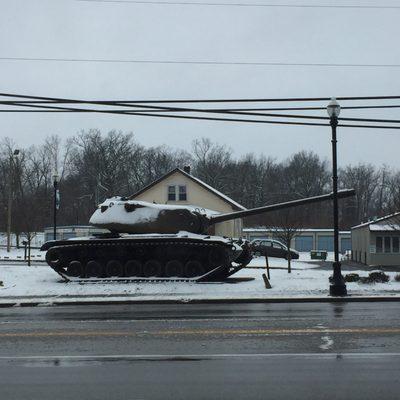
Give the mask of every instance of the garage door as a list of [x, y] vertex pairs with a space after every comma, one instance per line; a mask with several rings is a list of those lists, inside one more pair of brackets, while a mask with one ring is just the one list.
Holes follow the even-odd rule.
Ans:
[[334, 251], [334, 241], [333, 236], [319, 236], [317, 240], [317, 250]]
[[341, 238], [341, 252], [344, 252], [348, 250], [351, 250], [351, 238]]
[[299, 236], [295, 238], [295, 249], [300, 252], [307, 252], [313, 250], [313, 237], [311, 236]]

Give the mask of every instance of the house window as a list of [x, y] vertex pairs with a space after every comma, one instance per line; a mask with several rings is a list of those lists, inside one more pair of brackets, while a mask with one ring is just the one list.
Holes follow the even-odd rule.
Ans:
[[392, 240], [392, 249], [393, 253], [399, 253], [399, 237], [393, 237]]
[[391, 237], [384, 237], [384, 252], [386, 253], [390, 253], [391, 251]]
[[376, 237], [376, 253], [382, 253], [383, 242], [382, 237]]
[[186, 201], [187, 199], [187, 192], [186, 185], [169, 185], [168, 188], [168, 201]]
[[176, 190], [174, 185], [170, 185], [169, 187], [168, 185], [168, 200], [171, 201], [175, 201], [176, 199]]
[[186, 201], [187, 199], [186, 185], [180, 185], [179, 188], [179, 200], [182, 201]]

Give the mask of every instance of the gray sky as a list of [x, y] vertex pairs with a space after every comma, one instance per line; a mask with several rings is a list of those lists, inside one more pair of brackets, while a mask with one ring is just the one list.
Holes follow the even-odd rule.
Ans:
[[[70, 0], [0, 0], [0, 57], [128, 59], [203, 61], [377, 64], [400, 64], [400, 54], [398, 50], [400, 9], [244, 7], [137, 4], [118, 2], [89, 2]], [[399, 78], [400, 68], [347, 67], [175, 65], [156, 64], [13, 61], [0, 60], [1, 91], [46, 96], [92, 99], [241, 98], [392, 95], [400, 95]], [[330, 157], [330, 129], [322, 127], [299, 127], [158, 119], [126, 116], [66, 114], [9, 114], [1, 113], [0, 137], [10, 136], [21, 146], [38, 143], [49, 134], [58, 134], [66, 139], [81, 129], [98, 128], [105, 132], [111, 129], [133, 131], [138, 141], [145, 145], [165, 145], [189, 149], [193, 139], [204, 136], [231, 146], [236, 156], [252, 152], [282, 159], [301, 149], [313, 150], [325, 157]], [[339, 164], [366, 162], [400, 167], [399, 146], [399, 131], [382, 131], [342, 128], [339, 132]], [[397, 1], [380, 1], [244, 0], [209, 0], [208, 2], [227, 2], [308, 5], [400, 5]], [[400, 108], [383, 112], [374, 112], [374, 117], [399, 118]], [[372, 116], [371, 112], [342, 111], [341, 116]]]

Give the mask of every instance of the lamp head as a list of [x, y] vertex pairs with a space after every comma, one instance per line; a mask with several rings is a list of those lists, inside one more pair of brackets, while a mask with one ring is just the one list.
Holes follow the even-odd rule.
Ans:
[[335, 97], [333, 97], [327, 107], [327, 112], [330, 118], [336, 117], [337, 118], [339, 116], [341, 108]]

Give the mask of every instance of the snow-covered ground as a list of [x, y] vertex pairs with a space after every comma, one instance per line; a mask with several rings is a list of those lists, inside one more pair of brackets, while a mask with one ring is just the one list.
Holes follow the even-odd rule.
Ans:
[[[270, 260], [270, 267], [278, 267], [283, 269], [271, 269], [271, 281], [272, 289], [265, 289], [262, 277], [263, 269], [243, 269], [232, 277], [239, 278], [249, 277], [255, 279], [248, 281], [238, 281], [234, 283], [206, 283], [202, 284], [170, 282], [158, 283], [126, 283], [88, 284], [64, 283], [57, 274], [45, 265], [36, 265], [29, 267], [25, 265], [0, 264], [0, 281], [4, 282], [0, 289], [0, 303], [10, 302], [10, 298], [19, 297], [23, 302], [25, 297], [33, 297], [36, 302], [41, 297], [43, 301], [70, 300], [75, 299], [81, 301], [83, 296], [87, 300], [100, 299], [104, 297], [108, 299], [149, 300], [161, 300], [165, 299], [174, 300], [217, 299], [269, 298], [290, 297], [310, 297], [327, 296], [329, 289], [328, 277], [331, 275], [331, 271], [317, 269], [315, 264], [299, 261], [292, 261], [293, 272], [289, 275], [285, 269], [287, 264], [285, 260], [274, 258]], [[348, 292], [352, 295], [386, 295], [391, 296], [400, 295], [400, 283], [394, 280], [395, 272], [387, 272], [391, 279], [389, 283], [368, 284], [348, 283]], [[263, 266], [264, 258], [257, 258], [251, 262], [251, 266]], [[368, 276], [366, 271], [351, 271], [358, 273], [362, 276]]]

